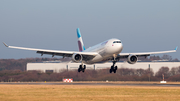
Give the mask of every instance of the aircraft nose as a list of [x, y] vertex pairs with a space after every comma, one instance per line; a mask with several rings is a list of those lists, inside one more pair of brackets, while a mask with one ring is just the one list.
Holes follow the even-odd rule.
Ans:
[[117, 53], [120, 53], [121, 52], [123, 48], [123, 45], [124, 44], [120, 43], [116, 45], [116, 49], [115, 49]]
[[122, 42], [119, 46], [119, 48], [122, 52], [123, 46]]

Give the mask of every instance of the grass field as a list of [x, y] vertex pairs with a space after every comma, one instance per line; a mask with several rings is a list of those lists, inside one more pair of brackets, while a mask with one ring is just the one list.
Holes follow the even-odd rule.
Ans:
[[144, 87], [134, 86], [100, 86], [80, 85], [6, 85], [2, 84], [4, 85], [0, 85], [0, 101], [180, 101], [180, 87], [150, 87], [142, 86]]

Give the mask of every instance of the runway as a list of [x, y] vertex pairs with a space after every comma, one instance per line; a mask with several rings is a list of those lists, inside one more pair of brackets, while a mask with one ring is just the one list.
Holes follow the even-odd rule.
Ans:
[[156, 87], [154, 86], [161, 87], [180, 87], [180, 83], [176, 82], [174, 82], [162, 84], [158, 82], [0, 82], [0, 85], [85, 85], [100, 86], [152, 86]]

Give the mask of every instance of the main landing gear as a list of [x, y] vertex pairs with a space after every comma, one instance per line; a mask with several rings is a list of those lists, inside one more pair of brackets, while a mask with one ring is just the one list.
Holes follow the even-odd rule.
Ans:
[[118, 66], [115, 66], [116, 61], [113, 61], [113, 65], [111, 67], [110, 71], [108, 72], [112, 73], [112, 72], [116, 73], [117, 67]]
[[86, 65], [79, 65], [78, 72], [82, 72], [80, 71], [84, 72], [86, 68]]

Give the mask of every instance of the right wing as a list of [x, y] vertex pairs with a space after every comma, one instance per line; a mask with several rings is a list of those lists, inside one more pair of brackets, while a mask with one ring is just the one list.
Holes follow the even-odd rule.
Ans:
[[13, 46], [9, 46], [3, 42], [4, 45], [9, 48], [19, 49], [26, 50], [36, 51], [36, 53], [42, 54], [40, 55], [46, 54], [54, 56], [56, 55], [59, 56], [68, 57], [72, 57], [72, 56], [74, 53], [79, 54], [81, 54], [83, 56], [83, 60], [88, 60], [93, 58], [99, 53], [93, 52], [82, 52], [70, 51], [66, 51], [52, 50], [41, 49], [31, 48], [19, 47]]
[[149, 56], [153, 54], [160, 54], [167, 53], [176, 52], [178, 47], [176, 47], [175, 50], [162, 51], [150, 52], [146, 52], [132, 53], [121, 53], [116, 57], [119, 58], [126, 58], [130, 55], [133, 54], [131, 55], [136, 55], [138, 57], [145, 56], [145, 57]]

